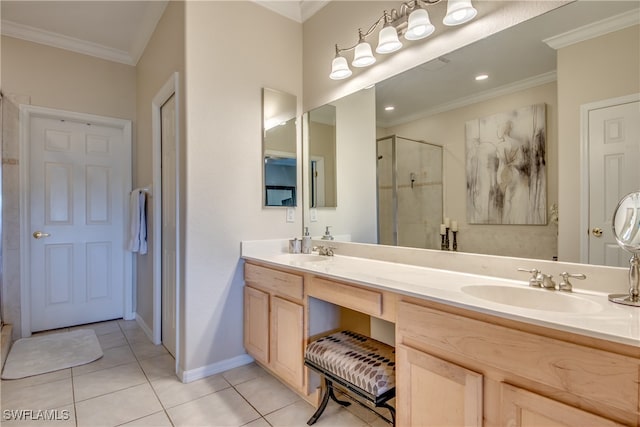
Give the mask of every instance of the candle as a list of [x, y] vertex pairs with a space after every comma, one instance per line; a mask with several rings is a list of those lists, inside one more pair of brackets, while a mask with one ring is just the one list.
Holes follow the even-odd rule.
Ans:
[[440, 234], [444, 236], [446, 233], [446, 228], [445, 224], [441, 224], [440, 227]]
[[457, 221], [451, 221], [451, 230], [457, 232], [458, 230], [458, 225]]
[[445, 227], [448, 228], [450, 227], [450, 218], [446, 217], [445, 216], [444, 223]]

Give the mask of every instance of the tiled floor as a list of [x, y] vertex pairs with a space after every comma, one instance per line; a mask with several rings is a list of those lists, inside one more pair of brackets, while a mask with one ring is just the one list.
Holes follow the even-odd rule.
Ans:
[[[251, 364], [186, 384], [181, 383], [174, 374], [174, 358], [161, 346], [154, 346], [134, 321], [119, 320], [84, 326], [95, 329], [105, 355], [95, 362], [81, 366], [18, 380], [0, 382], [0, 392], [3, 426], [104, 426], [248, 426], [252, 427], [273, 426], [304, 426], [315, 409], [258, 366]], [[387, 423], [369, 411], [355, 404], [345, 409], [331, 401], [316, 426], [364, 426], [387, 427]], [[8, 420], [7, 410], [30, 410], [58, 410], [58, 418], [69, 418], [65, 420], [44, 421], [36, 419], [28, 422]]]

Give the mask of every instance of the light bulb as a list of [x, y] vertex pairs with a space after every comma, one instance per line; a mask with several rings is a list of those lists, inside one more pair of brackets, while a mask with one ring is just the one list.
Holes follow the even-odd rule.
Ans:
[[428, 13], [425, 9], [416, 9], [409, 15], [407, 31], [404, 36], [407, 40], [416, 40], [424, 38], [430, 35], [434, 32], [435, 28], [430, 21]]

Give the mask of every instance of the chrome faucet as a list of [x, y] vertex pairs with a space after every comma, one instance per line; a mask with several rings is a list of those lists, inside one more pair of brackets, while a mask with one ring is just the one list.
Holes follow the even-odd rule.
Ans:
[[319, 255], [324, 256], [333, 256], [334, 254], [334, 250], [337, 248], [330, 246], [324, 246], [320, 245], [322, 246], [313, 247], [313, 250], [318, 252]]
[[586, 275], [580, 273], [576, 274], [564, 272], [562, 273], [561, 274], [562, 280], [558, 287], [558, 291], [572, 292], [572, 285], [569, 281], [569, 278], [573, 278], [577, 279], [582, 280], [586, 279]]
[[556, 284], [554, 280], [552, 275], [545, 274], [537, 269], [530, 269], [518, 268], [518, 272], [519, 271], [527, 272], [532, 274], [532, 276], [529, 280], [529, 287], [537, 287], [551, 290], [555, 290]]
[[329, 228], [332, 226], [326, 226], [326, 229], [324, 234], [321, 239], [324, 240], [334, 240], [334, 238], [331, 234], [329, 230]]

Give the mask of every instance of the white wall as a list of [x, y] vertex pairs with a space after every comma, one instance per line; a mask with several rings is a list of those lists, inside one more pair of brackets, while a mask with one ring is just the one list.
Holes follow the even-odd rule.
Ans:
[[[302, 25], [274, 13], [251, 2], [212, 2], [186, 2], [186, 95], [187, 111], [185, 248], [184, 307], [183, 312], [184, 370], [208, 373], [215, 372], [220, 363], [243, 355], [242, 290], [243, 285], [240, 241], [245, 240], [301, 236], [301, 207], [296, 208], [296, 222], [286, 223], [285, 208], [262, 208], [261, 127], [261, 88], [267, 87], [296, 95], [300, 106], [302, 91]], [[298, 186], [302, 176], [298, 171]]]
[[[331, 235], [350, 235], [353, 241], [365, 243], [373, 243], [377, 242], [376, 221], [376, 192], [375, 89], [367, 89], [352, 94], [333, 103], [336, 108], [336, 158], [337, 206], [333, 208], [317, 208], [317, 222], [311, 222], [309, 208], [309, 191], [305, 195], [305, 226], [309, 226], [309, 232], [314, 237], [322, 235], [326, 226], [331, 226]], [[309, 164], [308, 155], [305, 154], [304, 168], [304, 177], [309, 176], [308, 168]], [[307, 180], [304, 185], [309, 185]]]

